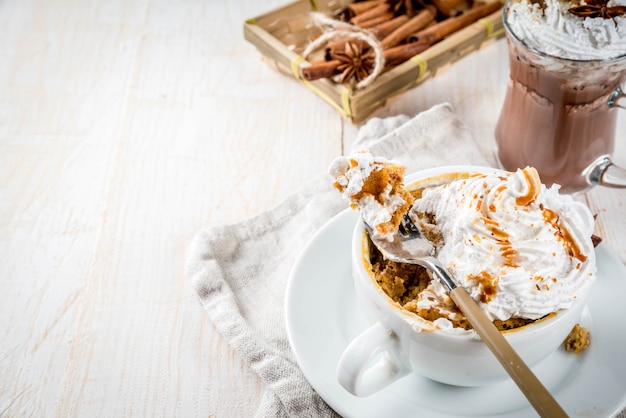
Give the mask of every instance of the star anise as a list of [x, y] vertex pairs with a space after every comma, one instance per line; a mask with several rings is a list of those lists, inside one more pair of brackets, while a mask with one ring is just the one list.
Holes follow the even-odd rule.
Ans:
[[575, 6], [568, 9], [569, 12], [580, 17], [587, 18], [587, 17], [592, 18], [601, 17], [605, 19], [613, 19], [616, 17], [626, 15], [626, 6], [608, 6], [608, 0], [586, 0], [586, 4]]
[[364, 79], [373, 71], [375, 59], [375, 54], [373, 50], [367, 46], [363, 46], [362, 42], [356, 41], [347, 41], [343, 51], [334, 52], [332, 58], [341, 62], [336, 69], [341, 72], [338, 82], [343, 83], [351, 81], [353, 78], [358, 82]]

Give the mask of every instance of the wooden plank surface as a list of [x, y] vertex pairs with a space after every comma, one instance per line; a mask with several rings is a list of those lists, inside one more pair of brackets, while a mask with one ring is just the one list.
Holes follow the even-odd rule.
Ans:
[[[332, 108], [292, 80], [270, 69], [241, 34], [244, 20], [285, 4], [283, 0], [248, 1], [88, 0], [4, 0], [0, 8], [0, 168], [0, 417], [58, 416], [253, 416], [265, 387], [232, 351], [207, 318], [184, 276], [184, 254], [193, 235], [204, 227], [243, 220], [275, 206], [310, 178], [324, 172], [332, 158], [349, 150], [359, 128], [340, 118]], [[500, 41], [468, 57], [389, 104], [376, 115], [414, 114], [442, 101], [450, 101], [480, 141], [482, 152], [491, 157], [494, 127], [507, 79], [506, 45]], [[617, 255], [626, 262], [626, 191], [593, 189], [586, 197], [598, 215], [599, 230]], [[618, 141], [617, 160], [626, 165], [626, 142]], [[626, 118], [620, 118], [619, 137], [626, 136]]]

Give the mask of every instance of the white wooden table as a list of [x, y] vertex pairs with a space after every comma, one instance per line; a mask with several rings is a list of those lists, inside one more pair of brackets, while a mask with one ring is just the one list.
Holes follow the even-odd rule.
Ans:
[[[184, 254], [195, 232], [208, 226], [239, 221], [274, 207], [308, 179], [324, 171], [333, 158], [348, 149], [359, 128], [338, 116], [332, 108], [294, 81], [269, 69], [242, 36], [242, 21], [284, 4], [287, 0], [244, 1], [190, 0], [111, 0], [104, 2], [81, 0], [0, 0], [0, 319], [0, 417], [81, 416], [193, 416], [246, 417], [254, 414], [263, 390], [262, 383], [231, 350], [209, 321], [184, 276]], [[377, 115], [413, 114], [448, 100], [477, 137], [486, 156], [491, 157], [494, 125], [503, 99], [508, 67], [505, 41], [500, 41], [466, 58], [383, 109]], [[621, 259], [626, 262], [626, 191], [595, 189], [585, 196], [598, 217], [598, 232]], [[626, 116], [620, 119], [617, 161], [626, 165]]]

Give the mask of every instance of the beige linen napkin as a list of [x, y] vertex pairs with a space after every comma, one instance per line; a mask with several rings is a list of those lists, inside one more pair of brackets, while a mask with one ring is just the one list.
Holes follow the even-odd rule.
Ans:
[[[289, 346], [284, 325], [284, 294], [289, 273], [297, 257], [310, 238], [321, 226], [348, 205], [334, 188], [329, 174], [322, 173], [273, 210], [237, 224], [210, 228], [198, 234], [190, 248], [187, 261], [187, 274], [211, 320], [233, 348], [261, 378], [268, 385], [256, 417], [331, 417], [336, 415], [312, 388], [299, 368]], [[369, 149], [375, 154], [399, 160], [407, 166], [407, 172], [448, 164], [487, 164], [467, 128], [460, 123], [449, 104], [440, 104], [411, 118], [404, 116], [371, 120], [361, 128], [354, 144], [353, 149]]]

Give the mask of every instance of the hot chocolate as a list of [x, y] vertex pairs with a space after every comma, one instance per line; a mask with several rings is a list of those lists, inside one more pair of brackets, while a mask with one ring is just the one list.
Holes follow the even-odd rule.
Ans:
[[[540, 57], [511, 41], [510, 48], [515, 52], [510, 55], [510, 79], [502, 113], [496, 128], [499, 161], [505, 169], [511, 170], [531, 164], [541, 173], [542, 180], [547, 184], [560, 183], [564, 192], [588, 188], [585, 178], [581, 174], [598, 156], [612, 154], [618, 109], [607, 106], [610, 96], [620, 84], [621, 75], [607, 71], [606, 66], [598, 65], [593, 75], [584, 69], [584, 79], [573, 81], [578, 63], [574, 62], [570, 69], [564, 67], [558, 71], [547, 69], [539, 63]], [[626, 62], [612, 64], [622, 70]]]
[[[543, 7], [523, 1], [512, 2], [506, 10], [505, 26], [508, 30], [510, 77], [501, 115], [496, 128], [496, 138], [500, 163], [507, 171], [530, 165], [535, 167], [546, 184], [560, 183], [564, 192], [582, 190], [590, 185], [582, 174], [598, 157], [611, 154], [614, 146], [617, 111], [611, 102], [620, 92], [619, 88], [626, 70], [626, 58], [614, 55], [622, 48], [622, 55], [626, 53], [626, 19], [620, 16], [615, 24], [611, 19], [584, 19], [569, 12], [572, 4], [558, 0], [547, 0]], [[582, 38], [581, 32], [592, 38], [593, 30], [608, 25], [606, 48], [598, 39], [602, 37], [596, 33], [594, 39]], [[608, 43], [612, 39], [622, 40], [618, 42]], [[592, 26], [585, 20], [594, 20]]]

